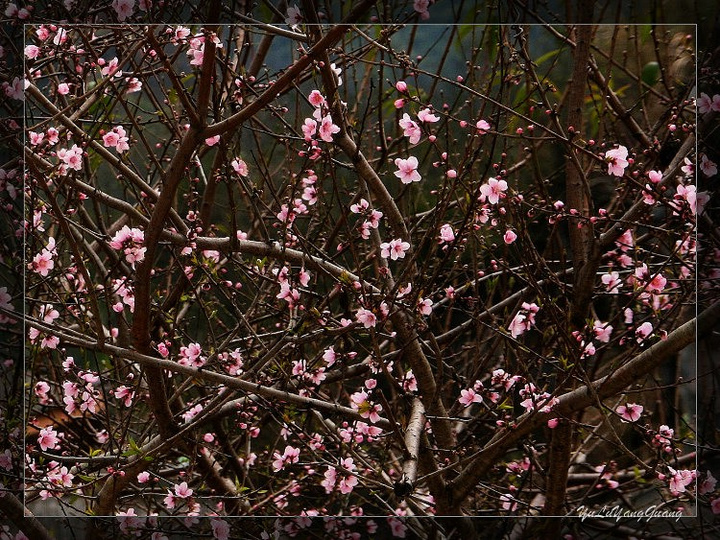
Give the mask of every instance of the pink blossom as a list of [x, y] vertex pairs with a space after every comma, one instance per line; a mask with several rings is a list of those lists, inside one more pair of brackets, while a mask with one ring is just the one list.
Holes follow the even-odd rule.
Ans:
[[509, 228], [505, 233], [503, 238], [504, 238], [505, 245], [506, 244], [512, 244], [517, 238], [517, 234]]
[[37, 440], [40, 447], [43, 451], [57, 449], [59, 446], [60, 439], [57, 432], [56, 433], [52, 426], [48, 426], [48, 427], [41, 429]]
[[418, 302], [418, 308], [421, 314], [427, 316], [432, 313], [432, 307], [433, 303], [431, 299], [424, 299], [420, 298]]
[[277, 452], [273, 454], [274, 459], [273, 464], [273, 470], [277, 472], [284, 469], [285, 465], [288, 464], [297, 463], [299, 460], [300, 449], [287, 445], [282, 455]]
[[[119, 71], [119, 62], [117, 57], [115, 57], [108, 63], [102, 68], [101, 73], [102, 75], [107, 76], [114, 75], [115, 77], [119, 77], [122, 75], [122, 71]], [[99, 59], [103, 62], [105, 60]]]
[[34, 389], [34, 393], [38, 396], [40, 404], [49, 404], [50, 402], [49, 398], [47, 394], [49, 392], [50, 388], [49, 384], [44, 381], [40, 381], [36, 383]]
[[498, 180], [495, 178], [489, 178], [487, 183], [484, 183], [480, 188], [480, 198], [482, 202], [488, 201], [491, 204], [497, 204], [500, 198], [504, 198], [507, 194], [503, 193], [508, 190], [508, 183], [504, 180]]
[[32, 270], [37, 273], [44, 277], [46, 277], [50, 271], [54, 268], [54, 262], [52, 253], [47, 250], [43, 250], [42, 252], [35, 255], [33, 259], [31, 264], [29, 265]]
[[197, 66], [202, 66], [204, 59], [204, 43], [197, 48], [190, 48], [187, 53], [187, 54], [190, 59], [190, 65]]
[[79, 171], [82, 169], [82, 159], [83, 153], [81, 148], [80, 148], [75, 144], [69, 149], [58, 149], [57, 154], [58, 158], [69, 168]]
[[[422, 135], [422, 130], [417, 123], [413, 121], [407, 113], [404, 113], [402, 118], [399, 121], [399, 125], [403, 130], [403, 135], [409, 137], [409, 142], [412, 144], [416, 144], [419, 142]], [[397, 159], [396, 164], [397, 166]]]
[[316, 133], [317, 131], [317, 123], [314, 119], [310, 118], [305, 118], [304, 123], [301, 127], [302, 131], [304, 135], [304, 139], [309, 142]]
[[711, 507], [712, 513], [716, 515], [720, 514], [720, 497], [716, 498], [711, 501]]
[[226, 520], [213, 518], [210, 521], [213, 534], [214, 538], [218, 540], [228, 540], [230, 531], [230, 527]]
[[583, 348], [583, 350], [581, 356], [583, 358], [585, 357], [594, 355], [596, 353], [596, 349], [594, 344], [592, 341], [586, 344], [585, 345], [584, 340], [581, 344], [581, 348]]
[[696, 186], [694, 185], [690, 185], [686, 186], [680, 183], [677, 187], [675, 198], [678, 199], [684, 199], [688, 204], [692, 213], [695, 214], [696, 212], [696, 203], [697, 199]]
[[605, 153], [605, 160], [608, 164], [608, 173], [619, 177], [623, 176], [625, 168], [629, 165], [627, 160], [628, 152], [627, 148], [621, 145], [616, 148], [610, 150]]
[[369, 207], [369, 203], [366, 199], [362, 198], [361, 198], [359, 202], [355, 204], [350, 205], [350, 211], [357, 214], [365, 212]]
[[294, 27], [302, 23], [303, 19], [301, 12], [297, 5], [287, 8], [285, 22], [288, 26]]
[[59, 133], [57, 129], [52, 127], [51, 127], [47, 129], [46, 134], [46, 135], [51, 146], [52, 145], [56, 144], [59, 140]]
[[395, 85], [396, 90], [401, 93], [406, 93], [408, 89], [406, 82], [401, 80], [402, 81], [397, 81]]
[[662, 172], [654, 170], [652, 170], [648, 172], [648, 176], [651, 181], [653, 184], [657, 184], [661, 182], [663, 176]]
[[342, 478], [339, 483], [339, 489], [342, 494], [347, 494], [352, 492], [354, 487], [358, 484], [358, 478], [354, 475], [350, 475]]
[[[60, 27], [56, 29], [56, 33], [52, 41], [54, 45], [58, 46], [64, 43], [67, 39], [67, 32], [64, 28]], [[37, 34], [40, 36], [40, 33]]]
[[703, 495], [714, 491], [717, 483], [717, 479], [715, 479], [710, 470], [708, 470], [703, 481], [699, 483], [698, 488], [698, 494]]
[[31, 131], [29, 132], [30, 140], [30, 144], [34, 146], [37, 146], [41, 144], [44, 138], [45, 134], [43, 133], [38, 133]]
[[511, 322], [508, 328], [513, 338], [516, 338], [526, 331], [526, 326], [525, 322], [526, 316], [520, 313], [517, 313]]
[[[387, 518], [387, 521], [389, 525], [391, 530], [391, 534], [396, 538], [405, 538], [406, 536], [407, 527], [401, 519], [392, 516]], [[428, 0], [416, 0], [415, 3], [423, 3], [427, 4]]]
[[130, 149], [128, 143], [129, 139], [125, 130], [122, 126], [115, 126], [112, 130], [103, 136], [103, 143], [105, 147], [114, 147], [119, 154]]
[[58, 94], [62, 95], [66, 95], [70, 93], [70, 88], [68, 84], [66, 83], [60, 83], [58, 86]]
[[174, 494], [169, 490], [168, 489], [167, 494], [168, 495], [164, 498], [164, 502], [165, 506], [169, 509], [173, 509], [176, 506], [177, 500]]
[[40, 48], [35, 45], [27, 45], [24, 50], [24, 52], [25, 56], [29, 59], [36, 59], [38, 56], [40, 52]]
[[636, 422], [640, 418], [643, 411], [643, 406], [638, 404], [632, 403], [627, 403], [617, 407], [616, 411], [621, 417], [623, 421], [630, 422]]
[[336, 362], [337, 356], [333, 346], [329, 346], [324, 352], [322, 356], [323, 361], [325, 362], [328, 368], [332, 366]]
[[189, 488], [187, 482], [183, 481], [182, 483], [174, 485], [174, 492], [176, 497], [184, 499], [191, 497], [193, 493], [193, 489]]
[[618, 288], [622, 285], [622, 281], [620, 280], [618, 272], [612, 271], [601, 276], [601, 281], [606, 287], [608, 292], [615, 294], [617, 294]]
[[144, 235], [143, 231], [137, 228], [131, 228], [126, 225], [116, 232], [109, 244], [111, 248], [118, 250], [123, 250], [127, 262], [131, 264], [134, 269], [135, 263], [143, 261], [147, 247], [141, 247], [144, 241]]
[[190, 29], [183, 26], [179, 26], [174, 29], [173, 35], [173, 39], [180, 42], [184, 41], [188, 37], [189, 37], [191, 33]]
[[431, 109], [427, 108], [423, 108], [418, 113], [418, 117], [420, 121], [427, 123], [435, 123], [439, 121], [440, 117], [432, 113]]
[[40, 26], [35, 32], [37, 36], [40, 41], [43, 41], [47, 40], [50, 34], [50, 31], [47, 26], [43, 25], [40, 25]]
[[410, 247], [409, 243], [400, 239], [394, 239], [389, 242], [380, 243], [381, 255], [384, 259], [390, 257], [391, 260], [396, 260], [400, 258], [404, 258], [406, 253]]
[[335, 467], [329, 466], [324, 474], [324, 478], [320, 485], [325, 488], [327, 494], [332, 492], [336, 484], [337, 480], [337, 471]]
[[705, 114], [711, 111], [712, 103], [712, 99], [703, 91], [700, 96], [696, 101], [696, 105], [700, 114]]
[[413, 156], [411, 156], [406, 159], [398, 158], [395, 159], [395, 164], [398, 169], [394, 174], [399, 178], [403, 184], [408, 184], [414, 182], [419, 182], [422, 176], [418, 173], [417, 169], [419, 165], [417, 158]]
[[637, 337], [637, 342], [640, 343], [646, 339], [653, 331], [653, 325], [647, 321], [643, 323], [636, 329], [635, 333]]
[[150, 476], [149, 472], [145, 471], [143, 471], [137, 474], [137, 481], [142, 484], [146, 483], [150, 480]]
[[142, 82], [135, 77], [127, 79], [127, 86], [125, 92], [128, 93], [132, 93], [139, 92], [142, 88]]
[[131, 389], [121, 384], [114, 392], [115, 398], [123, 401], [125, 407], [131, 407], [135, 394], [135, 392]]
[[382, 411], [382, 406], [378, 404], [374, 404], [369, 401], [367, 392], [363, 390], [355, 393], [350, 396], [351, 400], [351, 407], [359, 412], [360, 416], [364, 418], [369, 418], [372, 423], [376, 423], [380, 419], [379, 412]]
[[117, 15], [119, 21], [123, 22], [129, 17], [133, 14], [135, 6], [135, 0], [113, 0], [112, 4], [111, 4]]
[[692, 483], [696, 476], [695, 471], [687, 470], [676, 470], [670, 467], [668, 467], [671, 477], [669, 483], [669, 489], [674, 496], [677, 496], [681, 493], [686, 492], [686, 486]]
[[440, 233], [440, 243], [449, 242], [447, 243], [454, 241], [455, 235], [452, 226], [447, 223], [441, 226]]
[[474, 403], [482, 403], [483, 399], [481, 395], [477, 393], [473, 388], [461, 390], [461, 395], [458, 399], [459, 402], [467, 407]]
[[15, 77], [11, 83], [5, 82], [3, 84], [4, 91], [6, 96], [12, 99], [19, 101], [24, 101], [24, 91], [27, 87], [29, 83], [26, 78], [20, 79], [19, 77]]
[[598, 320], [595, 320], [593, 326], [593, 331], [597, 339], [602, 342], [608, 343], [613, 330], [613, 326]]
[[702, 154], [701, 157], [700, 168], [704, 175], [708, 177], [711, 177], [716, 175], [718, 171], [717, 166], [714, 162], [709, 159], [706, 154]]
[[247, 165], [245, 161], [238, 157], [231, 162], [232, 169], [238, 174], [244, 177], [248, 176], [249, 170]]
[[316, 89], [311, 91], [308, 97], [309, 102], [316, 108], [320, 107], [326, 103], [325, 98], [319, 90]]
[[291, 287], [289, 282], [285, 281], [280, 284], [280, 292], [275, 297], [279, 299], [284, 300], [288, 303], [288, 307], [290, 308], [294, 307], [297, 302], [300, 298], [300, 294], [298, 290]]
[[359, 308], [356, 313], [356, 317], [357, 321], [363, 324], [365, 328], [370, 328], [376, 326], [377, 318], [373, 312], [364, 308]]
[[220, 135], [214, 135], [216, 136], [210, 137], [205, 139], [205, 144], [208, 146], [213, 146], [217, 144], [220, 140]]
[[333, 134], [340, 132], [340, 127], [334, 124], [330, 115], [327, 115], [322, 118], [321, 124], [318, 131], [321, 139], [326, 142], [333, 142]]
[[688, 158], [686, 158], [688, 157], [684, 158], [684, 165], [681, 167], [681, 171], [687, 176], [693, 176], [694, 172], [694, 165], [692, 161]]
[[311, 278], [311, 274], [304, 268], [301, 268], [301, 269], [298, 274], [298, 280], [303, 287], [307, 287]]
[[476, 123], [476, 127], [478, 131], [479, 134], [484, 135], [487, 131], [491, 129], [491, 127], [489, 123], [483, 119], [481, 119]]

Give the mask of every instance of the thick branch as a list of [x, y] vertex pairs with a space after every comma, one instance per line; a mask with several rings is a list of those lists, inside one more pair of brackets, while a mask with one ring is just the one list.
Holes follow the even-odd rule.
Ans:
[[4, 514], [11, 522], [31, 540], [51, 540], [51, 536], [47, 530], [13, 493], [6, 491], [0, 494], [0, 514]]
[[533, 430], [554, 417], [567, 417], [596, 403], [596, 398], [604, 399], [620, 392], [663, 363], [665, 359], [683, 349], [695, 340], [696, 333], [703, 334], [712, 328], [720, 315], [720, 302], [716, 302], [697, 317], [684, 324], [669, 334], [666, 340], [659, 341], [635, 357], [613, 373], [593, 382], [590, 388], [586, 385], [560, 396], [558, 405], [549, 413], [529, 412], [521, 416], [512, 430], [500, 432], [481, 450], [472, 457], [472, 461], [454, 481], [449, 494], [449, 506], [459, 513], [462, 502], [505, 452]]
[[407, 452], [403, 465], [403, 475], [400, 480], [396, 485], [396, 492], [400, 487], [404, 492], [411, 493], [417, 480], [419, 452], [420, 444], [425, 424], [424, 407], [421, 400], [414, 398], [410, 419], [406, 430], [405, 439], [405, 444]]

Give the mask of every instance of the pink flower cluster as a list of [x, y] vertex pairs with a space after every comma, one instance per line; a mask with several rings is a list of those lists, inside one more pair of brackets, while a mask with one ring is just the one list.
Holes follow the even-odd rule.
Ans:
[[81, 382], [78, 383], [67, 380], [63, 382], [63, 391], [64, 395], [63, 400], [67, 414], [71, 415], [79, 409], [81, 412], [95, 414], [100, 410], [99, 400], [101, 399], [99, 392], [93, 387], [99, 380], [99, 376], [93, 372], [80, 371], [77, 375]]
[[377, 229], [380, 223], [380, 219], [383, 217], [383, 213], [375, 209], [370, 209], [370, 203], [362, 197], [359, 202], [351, 205], [350, 209], [352, 213], [365, 215], [366, 217], [365, 221], [361, 224], [359, 228], [362, 238], [367, 239], [370, 237], [371, 229]]
[[189, 488], [188, 483], [184, 481], [179, 484], [174, 484], [174, 492], [167, 490], [167, 495], [164, 499], [164, 504], [168, 509], [172, 509], [183, 500], [192, 498], [193, 489]]
[[54, 237], [49, 237], [46, 247], [39, 253], [34, 256], [32, 262], [27, 267], [45, 278], [54, 267], [54, 257], [57, 256], [57, 252]]
[[78, 171], [82, 170], [83, 160], [83, 150], [74, 143], [70, 149], [62, 148], [58, 150], [56, 155], [61, 161], [59, 169], [59, 173], [63, 176], [67, 174], [68, 170], [71, 169]]
[[396, 260], [400, 258], [404, 258], [406, 253], [410, 248], [410, 244], [402, 239], [393, 239], [393, 240], [386, 242], [380, 244], [381, 252], [381, 257], [387, 259], [388, 257], [392, 260]]
[[134, 313], [135, 299], [133, 289], [129, 282], [126, 278], [113, 279], [113, 289], [115, 293], [120, 299], [120, 300], [112, 306], [113, 311], [119, 313], [123, 311], [125, 306], [129, 307], [129, 312]]
[[529, 303], [523, 302], [521, 308], [511, 322], [508, 328], [513, 338], [516, 338], [535, 325], [535, 315], [539, 312], [539, 307], [534, 303]]
[[361, 421], [356, 421], [352, 427], [347, 422], [343, 422], [342, 427], [338, 429], [339, 435], [343, 442], [347, 443], [354, 442], [359, 444], [365, 442], [374, 442], [382, 433], [383, 429], [366, 423]]
[[202, 346], [198, 343], [191, 343], [190, 345], [180, 347], [180, 357], [178, 360], [178, 364], [186, 366], [191, 366], [196, 368], [200, 368], [206, 363], [207, 359], [206, 357], [202, 355]]
[[[685, 486], [692, 484], [697, 476], [696, 471], [692, 470], [676, 470], [673, 468], [668, 466], [669, 478], [669, 488], [672, 495], [677, 496], [687, 491]], [[664, 480], [668, 476], [663, 475], [662, 474]]]
[[550, 393], [546, 392], [540, 392], [533, 383], [526, 383], [520, 392], [520, 396], [525, 399], [520, 404], [528, 412], [534, 410], [545, 413], [550, 412], [555, 405], [559, 403], [558, 398], [552, 397]]
[[[41, 331], [33, 327], [31, 327], [28, 332], [31, 343], [36, 344], [38, 337], [43, 336], [39, 344], [43, 348], [56, 349], [60, 339], [56, 336]], [[50, 325], [60, 316], [59, 312], [50, 304], [46, 304], [40, 307], [39, 317], [45, 324]]]
[[129, 139], [125, 130], [122, 126], [119, 125], [112, 128], [113, 129], [103, 135], [103, 146], [110, 148], [114, 148], [118, 153], [122, 153], [130, 149], [128, 143]]
[[144, 232], [137, 228], [131, 228], [126, 225], [116, 232], [109, 244], [114, 250], [123, 250], [126, 261], [131, 264], [132, 268], [135, 268], [135, 263], [143, 262], [147, 248], [142, 246], [144, 242]]
[[358, 483], [358, 478], [353, 472], [356, 468], [351, 457], [340, 459], [340, 470], [333, 466], [329, 466], [324, 475], [324, 479], [321, 484], [329, 495], [337, 486], [341, 494], [347, 494], [352, 492], [354, 488]]
[[706, 114], [712, 111], [716, 112], [720, 112], [720, 94], [716, 94], [711, 97], [706, 93], [702, 92], [700, 96], [696, 101], [696, 104], [698, 108], [698, 112], [701, 114]]
[[37, 441], [42, 451], [53, 450], [57, 449], [59, 446], [61, 433], [56, 432], [52, 426], [48, 426], [40, 430], [39, 435]]
[[[319, 137], [323, 141], [328, 143], [333, 142], [333, 135], [340, 133], [340, 127], [334, 123], [330, 114], [325, 97], [317, 90], [313, 90], [308, 97], [309, 102], [315, 109], [311, 118], [305, 118], [301, 128], [306, 142], [310, 143], [310, 159], [317, 159], [320, 155], [321, 151], [316, 137]], [[303, 151], [301, 154], [306, 155]]]
[[278, 452], [274, 452], [273, 456], [274, 460], [272, 465], [275, 472], [279, 472], [279, 471], [284, 469], [286, 465], [287, 465], [299, 462], [300, 449], [287, 445], [282, 455]]
[[364, 390], [357, 391], [350, 396], [351, 400], [351, 406], [354, 410], [358, 411], [361, 417], [365, 418], [369, 418], [372, 423], [376, 423], [381, 419], [379, 414], [383, 409], [381, 405], [370, 402], [368, 393]]

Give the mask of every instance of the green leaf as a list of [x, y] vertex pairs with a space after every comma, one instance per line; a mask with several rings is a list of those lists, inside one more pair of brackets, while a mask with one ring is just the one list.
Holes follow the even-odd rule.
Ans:
[[536, 60], [533, 62], [538, 66], [539, 66], [543, 63], [556, 56], [561, 52], [561, 49], [555, 49], [557, 50], [550, 51], [546, 53], [541, 56]]
[[653, 86], [660, 80], [661, 76], [660, 68], [658, 62], [650, 62], [644, 65], [642, 70], [641, 77], [642, 82], [649, 86]]

